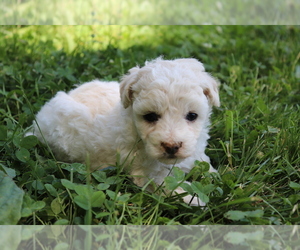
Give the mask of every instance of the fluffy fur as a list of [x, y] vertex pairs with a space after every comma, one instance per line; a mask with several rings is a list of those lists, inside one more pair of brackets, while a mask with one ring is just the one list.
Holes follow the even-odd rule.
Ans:
[[[58, 92], [55, 97], [45, 104], [37, 115], [33, 132], [42, 142], [47, 141], [58, 159], [71, 162], [84, 162], [88, 159], [93, 169], [100, 169], [115, 164], [119, 152], [120, 160], [133, 177], [135, 183], [139, 186], [143, 186], [152, 178], [156, 184], [161, 184], [166, 176], [170, 174], [171, 168], [175, 165], [187, 172], [193, 167], [195, 160], [210, 162], [209, 157], [204, 153], [207, 143], [208, 136], [209, 117], [213, 106], [219, 106], [218, 82], [206, 72], [202, 64], [195, 59], [187, 59], [165, 60], [159, 58], [153, 61], [147, 62], [144, 67], [134, 67], [122, 79], [120, 84], [116, 82], [102, 82], [97, 80], [86, 83], [67, 93], [63, 92]], [[192, 200], [193, 205], [204, 205], [199, 199]], [[192, 196], [185, 196], [184, 200], [189, 203]], [[183, 189], [177, 189], [177, 193], [182, 193]], [[216, 171], [212, 166], [209, 171]]]

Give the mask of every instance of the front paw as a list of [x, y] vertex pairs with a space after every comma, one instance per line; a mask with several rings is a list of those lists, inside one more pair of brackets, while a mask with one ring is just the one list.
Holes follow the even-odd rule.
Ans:
[[[202, 206], [200, 207], [206, 206], [206, 203], [202, 201], [197, 196], [187, 195], [183, 197], [184, 202], [192, 206]], [[187, 192], [180, 187], [177, 188], [173, 191], [178, 194], [184, 193]]]
[[206, 206], [206, 203], [202, 201], [197, 197], [195, 196], [188, 195], [184, 197], [183, 198], [184, 202], [190, 205], [191, 206], [198, 206], [202, 207]]

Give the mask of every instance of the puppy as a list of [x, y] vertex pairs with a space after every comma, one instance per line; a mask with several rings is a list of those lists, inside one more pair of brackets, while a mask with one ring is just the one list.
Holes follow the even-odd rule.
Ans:
[[[103, 82], [96, 80], [83, 84], [68, 93], [58, 92], [55, 97], [45, 104], [37, 115], [32, 134], [36, 135], [40, 141], [47, 142], [58, 159], [63, 161], [84, 163], [88, 161], [92, 169], [100, 169], [116, 163], [118, 153], [120, 156], [120, 162], [130, 173], [138, 186], [143, 186], [151, 180], [158, 184], [163, 183], [165, 177], [169, 175], [173, 165], [180, 167], [183, 171], [188, 172], [193, 168], [195, 160], [210, 162], [209, 158], [205, 153], [208, 136], [209, 117], [213, 106], [219, 106], [218, 81], [206, 72], [202, 64], [195, 59], [187, 59], [165, 60], [158, 58], [146, 63], [144, 67], [135, 67], [129, 70], [129, 73], [122, 77], [120, 84], [116, 82]], [[191, 202], [192, 195], [184, 196], [184, 201], [193, 205], [205, 205], [202, 201], [196, 198]], [[180, 188], [174, 191], [180, 193], [185, 192]], [[217, 171], [211, 166], [209, 171]]]

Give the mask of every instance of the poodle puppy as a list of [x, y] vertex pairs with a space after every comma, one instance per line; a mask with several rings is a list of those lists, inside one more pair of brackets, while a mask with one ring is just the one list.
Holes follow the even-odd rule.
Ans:
[[[92, 169], [100, 169], [115, 164], [119, 154], [121, 164], [131, 175], [138, 186], [143, 186], [152, 180], [158, 185], [163, 183], [165, 177], [169, 175], [173, 165], [180, 167], [183, 171], [188, 172], [193, 168], [195, 160], [210, 162], [209, 158], [205, 153], [208, 138], [209, 122], [212, 106], [219, 106], [218, 81], [205, 71], [202, 63], [195, 59], [185, 59], [165, 60], [160, 57], [150, 62], [146, 62], [144, 67], [135, 67], [122, 77], [120, 84], [116, 82], [103, 82], [96, 80], [81, 85], [68, 93], [58, 92], [55, 97], [45, 104], [36, 116], [32, 133], [42, 142], [47, 142], [59, 160], [73, 162], [89, 163]], [[194, 198], [191, 202], [192, 196], [188, 195], [184, 197], [184, 201], [193, 205], [205, 205], [200, 199]], [[185, 192], [180, 188], [174, 191], [178, 193]], [[217, 171], [211, 166], [209, 171]]]

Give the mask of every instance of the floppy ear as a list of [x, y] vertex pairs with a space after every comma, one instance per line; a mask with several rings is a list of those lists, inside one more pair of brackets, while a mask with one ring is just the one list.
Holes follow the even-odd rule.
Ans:
[[191, 70], [195, 73], [198, 78], [200, 85], [203, 89], [203, 91], [212, 106], [220, 106], [219, 94], [218, 89], [219, 84], [218, 80], [211, 76], [209, 73], [205, 72], [205, 69], [202, 63], [196, 59], [190, 58], [186, 59], [177, 59], [173, 61], [175, 61], [181, 64], [182, 64], [182, 66], [187, 68]]
[[203, 89], [203, 93], [205, 94], [209, 101], [212, 106], [220, 107], [219, 91], [218, 89], [219, 87], [219, 82], [216, 78], [212, 77], [209, 73], [205, 72], [204, 72], [200, 75], [203, 75], [200, 80], [201, 80], [201, 86]]
[[120, 87], [120, 93], [121, 101], [125, 109], [131, 105], [132, 103], [133, 98], [133, 94], [132, 85], [136, 83], [138, 80], [138, 72], [140, 68], [139, 67], [135, 67], [131, 69], [130, 69], [128, 74], [124, 75], [121, 80]]

